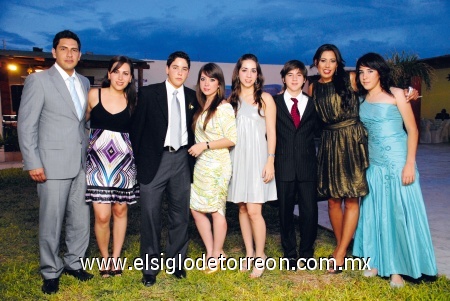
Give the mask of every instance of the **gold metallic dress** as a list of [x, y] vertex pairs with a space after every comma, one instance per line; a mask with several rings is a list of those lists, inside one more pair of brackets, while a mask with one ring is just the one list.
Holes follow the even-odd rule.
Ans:
[[346, 112], [341, 106], [341, 98], [335, 91], [333, 82], [326, 83], [314, 82], [313, 96], [317, 112], [320, 119], [324, 122], [324, 126], [321, 137], [321, 142], [318, 153], [318, 193], [320, 198], [336, 198], [359, 197], [366, 195], [368, 192], [368, 187], [366, 179], [365, 172], [369, 164], [368, 158], [367, 137], [366, 131], [359, 119], [359, 102], [356, 93], [350, 100], [350, 107]]

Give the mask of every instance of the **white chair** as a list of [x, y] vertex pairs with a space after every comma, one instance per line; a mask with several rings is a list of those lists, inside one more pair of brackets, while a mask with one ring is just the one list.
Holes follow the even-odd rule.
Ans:
[[441, 142], [445, 143], [450, 141], [450, 135], [449, 131], [450, 125], [450, 119], [447, 119], [443, 121], [441, 125], [442, 128], [441, 133]]
[[431, 132], [430, 130], [432, 123], [429, 119], [421, 119], [420, 126], [420, 143], [431, 143]]
[[442, 129], [442, 120], [439, 119], [437, 123], [436, 120], [435, 120], [431, 126], [430, 132], [431, 134], [431, 143], [442, 143], [442, 139], [441, 135]]

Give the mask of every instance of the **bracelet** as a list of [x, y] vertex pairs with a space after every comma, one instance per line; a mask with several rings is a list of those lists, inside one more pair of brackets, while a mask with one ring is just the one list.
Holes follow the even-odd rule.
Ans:
[[270, 154], [269, 152], [268, 156], [271, 157], [275, 158], [275, 154]]
[[207, 149], [210, 149], [210, 146], [208, 141], [206, 141]]

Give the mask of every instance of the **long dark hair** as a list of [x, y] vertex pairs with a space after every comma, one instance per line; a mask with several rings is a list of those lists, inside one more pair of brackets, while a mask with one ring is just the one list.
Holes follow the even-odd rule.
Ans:
[[[134, 76], [134, 68], [133, 63], [129, 57], [123, 56], [114, 56], [110, 61], [108, 67], [108, 72], [112, 73], [119, 69], [123, 64], [128, 64], [130, 67], [131, 81], [123, 91], [129, 108], [130, 114], [133, 113], [136, 106], [137, 101], [136, 82]], [[102, 83], [102, 88], [110, 87], [111, 82], [108, 78], [108, 73], [104, 79]], [[115, 62], [118, 64], [114, 66]]]
[[379, 75], [380, 79], [380, 85], [383, 91], [387, 92], [388, 94], [393, 95], [390, 89], [391, 83], [390, 72], [390, 68], [382, 56], [376, 53], [367, 53], [361, 57], [357, 60], [356, 69], [357, 74], [356, 81], [358, 89], [359, 95], [363, 96], [367, 95], [368, 91], [364, 88], [360, 81], [359, 75], [359, 71], [360, 67], [366, 67], [377, 71]]
[[213, 63], [207, 63], [200, 68], [198, 75], [196, 90], [196, 94], [199, 106], [193, 117], [193, 122], [192, 127], [194, 131], [197, 120], [204, 110], [205, 110], [206, 98], [205, 94], [201, 91], [200, 86], [200, 80], [202, 73], [211, 78], [216, 79], [219, 83], [218, 90], [213, 100], [210, 105], [207, 109], [207, 114], [203, 126], [203, 130], [206, 130], [207, 123], [208, 123], [215, 113], [216, 110], [224, 98], [225, 94], [225, 82], [223, 72], [221, 68], [217, 64]]
[[239, 72], [242, 65], [243, 61], [248, 60], [253, 60], [256, 64], [257, 74], [257, 78], [254, 84], [254, 96], [255, 102], [258, 106], [258, 112], [261, 116], [260, 112], [262, 107], [263, 102], [262, 95], [263, 91], [262, 89], [264, 85], [264, 79], [260, 65], [256, 56], [252, 54], [245, 54], [240, 57], [235, 66], [233, 72], [232, 77], [232, 81], [231, 94], [229, 98], [231, 104], [236, 112], [240, 103], [239, 96], [241, 92], [241, 89], [239, 77]]
[[321, 57], [322, 53], [326, 51], [331, 51], [335, 53], [337, 64], [337, 70], [333, 75], [332, 80], [336, 93], [340, 96], [341, 100], [341, 106], [346, 112], [350, 107], [350, 100], [355, 92], [351, 87], [350, 79], [344, 68], [345, 66], [345, 61], [342, 56], [339, 50], [335, 45], [331, 44], [324, 44], [318, 48], [313, 58], [313, 65], [317, 67]]

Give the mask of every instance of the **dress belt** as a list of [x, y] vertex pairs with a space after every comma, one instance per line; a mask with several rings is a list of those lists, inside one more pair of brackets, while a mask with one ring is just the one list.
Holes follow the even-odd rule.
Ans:
[[169, 146], [164, 147], [164, 151], [175, 152], [179, 151], [179, 150], [188, 148], [188, 146], [186, 145], [182, 145], [184, 146], [180, 146], [178, 150], [175, 150], [173, 147]]
[[358, 119], [349, 119], [344, 121], [332, 124], [328, 124], [323, 127], [327, 130], [335, 130], [349, 126], [354, 125], [358, 123]]

